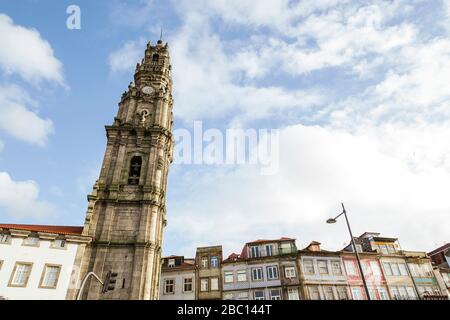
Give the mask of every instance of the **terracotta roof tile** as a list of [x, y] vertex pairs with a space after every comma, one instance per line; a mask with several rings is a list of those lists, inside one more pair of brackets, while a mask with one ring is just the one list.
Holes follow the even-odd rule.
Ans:
[[30, 231], [37, 232], [44, 232], [60, 234], [65, 235], [81, 235], [84, 227], [78, 226], [66, 226], [44, 225], [36, 225], [14, 224], [0, 224], [0, 228], [9, 229], [13, 229]]

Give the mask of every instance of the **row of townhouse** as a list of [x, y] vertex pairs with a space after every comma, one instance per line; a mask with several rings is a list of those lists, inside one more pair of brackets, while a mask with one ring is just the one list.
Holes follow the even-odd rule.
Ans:
[[[221, 246], [198, 248], [194, 259], [175, 256], [164, 258], [161, 278], [160, 299], [177, 299], [274, 300], [365, 300], [367, 296], [353, 247], [349, 246], [339, 251], [328, 251], [322, 249], [319, 242], [313, 241], [305, 249], [297, 250], [295, 238], [281, 238], [274, 240], [258, 240], [246, 243], [240, 254], [233, 253], [223, 260]], [[405, 251], [400, 249], [397, 238], [380, 237], [378, 233], [366, 233], [354, 238], [371, 300], [447, 298], [449, 294], [441, 273], [435, 273], [429, 256], [424, 252]]]

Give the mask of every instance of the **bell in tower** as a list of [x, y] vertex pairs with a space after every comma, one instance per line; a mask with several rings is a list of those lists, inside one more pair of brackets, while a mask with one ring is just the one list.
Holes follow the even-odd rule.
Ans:
[[158, 299], [159, 276], [163, 230], [166, 224], [166, 196], [168, 169], [172, 160], [173, 142], [172, 135], [173, 113], [172, 84], [168, 45], [159, 41], [155, 46], [148, 43], [144, 57], [136, 66], [134, 80], [122, 95], [117, 114], [112, 125], [106, 127], [107, 145], [99, 177], [94, 186], [93, 191], [88, 197], [88, 205], [83, 234], [92, 238], [92, 243], [80, 246], [77, 253], [75, 264], [78, 268], [78, 274], [73, 275], [73, 282], [77, 283], [73, 289], [69, 290], [67, 298], [74, 299], [78, 295], [80, 283], [89, 272], [93, 272], [103, 280], [109, 271], [116, 274], [116, 282], [113, 289], [102, 293], [102, 285], [94, 279], [89, 279], [80, 295], [81, 299]]

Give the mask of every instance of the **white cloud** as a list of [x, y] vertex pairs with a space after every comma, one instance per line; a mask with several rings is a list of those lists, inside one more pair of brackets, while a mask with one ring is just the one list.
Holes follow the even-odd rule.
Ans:
[[[378, 231], [385, 235], [399, 237], [404, 249], [429, 250], [432, 245], [431, 241], [448, 241], [448, 231], [446, 226], [450, 225], [449, 205], [447, 191], [450, 187], [450, 170], [445, 170], [440, 167], [431, 168], [426, 172], [417, 172], [396, 155], [390, 155], [380, 148], [380, 142], [377, 138], [359, 135], [353, 135], [340, 131], [314, 126], [297, 125], [283, 129], [281, 137], [280, 171], [274, 176], [261, 176], [256, 168], [246, 167], [227, 169], [205, 168], [199, 172], [196, 168], [183, 167], [175, 168], [181, 177], [171, 184], [174, 193], [188, 186], [189, 194], [181, 200], [169, 199], [167, 235], [182, 234], [185, 242], [179, 254], [193, 254], [195, 244], [224, 244], [226, 252], [239, 251], [244, 243], [258, 238], [288, 236], [298, 237], [300, 245], [305, 245], [312, 240], [319, 240], [328, 249], [340, 249], [348, 237], [344, 221], [332, 226], [325, 224], [327, 218], [340, 212], [340, 201], [346, 204], [354, 232], [359, 234], [365, 231]], [[395, 141], [395, 146], [401, 146], [404, 141]], [[426, 134], [414, 136], [426, 139]], [[432, 143], [434, 137], [430, 136], [428, 142]]]
[[29, 143], [44, 146], [47, 142], [48, 136], [54, 132], [53, 124], [51, 120], [42, 118], [35, 111], [31, 111], [29, 107], [33, 108], [37, 105], [22, 88], [14, 85], [0, 85], [0, 111], [1, 115], [0, 120], [0, 129], [14, 137]]
[[39, 187], [37, 183], [31, 180], [25, 181], [14, 181], [7, 172], [0, 172], [0, 207], [2, 207], [6, 213], [18, 220], [26, 218], [33, 218], [38, 219], [47, 218], [53, 216], [55, 212], [55, 209], [53, 205], [45, 201], [39, 200]]
[[121, 72], [125, 71], [134, 70], [137, 63], [143, 58], [143, 54], [145, 47], [145, 43], [143, 39], [136, 41], [130, 41], [126, 42], [123, 46], [109, 55], [109, 64], [111, 72]]
[[55, 82], [61, 85], [65, 85], [62, 73], [62, 64], [54, 55], [51, 45], [45, 40], [41, 36], [37, 30], [27, 28], [14, 24], [13, 20], [8, 16], [4, 14], [0, 14], [0, 37], [2, 41], [0, 48], [0, 67], [8, 74], [17, 73], [24, 79], [33, 83], [37, 83], [43, 80]]

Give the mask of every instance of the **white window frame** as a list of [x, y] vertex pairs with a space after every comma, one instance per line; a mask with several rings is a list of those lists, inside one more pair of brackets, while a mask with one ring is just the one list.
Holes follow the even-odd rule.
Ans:
[[233, 283], [234, 281], [234, 272], [232, 271], [224, 271], [224, 283]]
[[298, 288], [288, 288], [288, 300], [300, 300]]
[[[355, 262], [352, 260], [346, 260], [345, 259], [344, 264], [346, 271], [347, 275], [354, 276], [358, 276], [358, 271], [357, 273]], [[349, 267], [350, 265], [351, 267], [351, 268]]]
[[[319, 274], [324, 275], [329, 275], [328, 261], [327, 260], [319, 259], [318, 261], [317, 259], [318, 271], [319, 269]], [[325, 268], [325, 272], [323, 272], [321, 268]], [[321, 265], [322, 263], [322, 267]], [[323, 265], [324, 263], [324, 267]]]
[[[270, 296], [270, 300], [281, 300], [281, 289], [277, 288], [278, 289], [270, 289], [269, 292]], [[272, 294], [275, 292], [277, 292], [277, 294]]]
[[398, 265], [401, 277], [402, 276], [409, 276], [407, 269], [407, 267], [405, 263], [399, 263]]
[[[335, 275], [343, 275], [342, 269], [341, 262], [337, 260], [333, 260], [335, 261], [331, 261], [331, 268], [334, 276]], [[340, 272], [336, 272], [337, 268], [334, 267], [337, 266], [339, 271]]]
[[[62, 265], [50, 264], [45, 264], [43, 270], [40, 281], [39, 288], [50, 289], [56, 289], [58, 284], [61, 271], [62, 267]], [[48, 279], [47, 277], [49, 276], [48, 271], [51, 269], [56, 269], [56, 274], [54, 282], [54, 284], [50, 285], [47, 283]]]
[[[237, 282], [246, 282], [247, 280], [247, 270], [237, 270]], [[243, 275], [243, 279], [242, 277]]]
[[211, 256], [210, 260], [210, 264], [211, 268], [218, 268], [219, 266], [219, 260], [217, 256]]
[[279, 279], [279, 277], [278, 266], [274, 265], [272, 266], [267, 266], [266, 268], [267, 280], [275, 280]]
[[[13, 270], [10, 277], [8, 287], [19, 287], [23, 288], [27, 287], [29, 279], [30, 278], [33, 267], [33, 263], [29, 262], [25, 262], [20, 261], [16, 262]], [[18, 272], [24, 273], [24, 270], [21, 269], [22, 266], [27, 268], [27, 273], [24, 274], [26, 275], [20, 275], [24, 277], [25, 277], [23, 281], [19, 283], [15, 281], [17, 276], [18, 276]]]
[[258, 246], [251, 246], [250, 249], [250, 257], [253, 258], [257, 258], [261, 257], [260, 247]]
[[[193, 278], [191, 277], [189, 278], [183, 278], [183, 292], [193, 292]], [[186, 285], [190, 285], [191, 289], [190, 290], [186, 290]], [[191, 282], [188, 282], [189, 281]]]
[[209, 290], [209, 279], [207, 278], [201, 278], [200, 281], [200, 291], [203, 292], [208, 292]]
[[217, 277], [211, 277], [210, 280], [210, 285], [211, 291], [218, 291], [219, 289], [219, 278]]
[[286, 268], [285, 266], [285, 277], [289, 279], [297, 277], [296, 276], [296, 272], [295, 267], [291, 266], [287, 266]]
[[[303, 265], [304, 273], [307, 275], [314, 275], [316, 272], [314, 264], [314, 261], [315, 260], [307, 258], [309, 259], [303, 259]], [[307, 268], [310, 267], [312, 268], [312, 272], [310, 269]], [[310, 265], [308, 264], [311, 263]]]
[[[167, 278], [169, 279], [164, 279], [164, 294], [168, 295], [173, 294], [175, 294], [175, 279], [173, 278]], [[168, 288], [172, 288], [172, 291], [168, 291]], [[169, 283], [170, 282], [172, 283]]]
[[201, 268], [203, 269], [207, 269], [209, 266], [209, 258], [207, 256], [203, 256], [202, 258], [201, 256]]
[[[256, 267], [258, 268], [253, 268], [251, 269], [252, 277], [252, 281], [262, 281], [264, 280], [263, 269], [262, 267]], [[255, 275], [261, 276], [256, 278], [255, 279]]]

